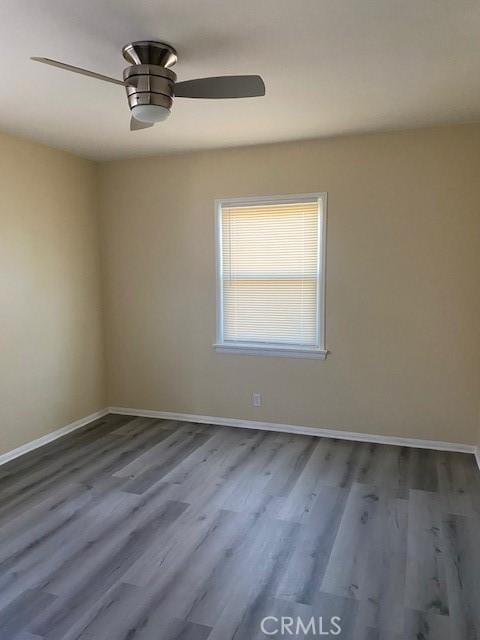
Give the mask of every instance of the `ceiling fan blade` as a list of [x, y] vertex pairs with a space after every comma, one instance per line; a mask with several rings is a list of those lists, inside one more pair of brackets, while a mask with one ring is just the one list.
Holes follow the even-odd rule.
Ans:
[[153, 123], [141, 122], [143, 121], [136, 120], [132, 115], [130, 122], [130, 130], [133, 131], [139, 130], [151, 127], [153, 126]]
[[100, 80], [119, 85], [126, 86], [126, 83], [121, 80], [116, 79], [111, 77], [78, 67], [71, 65], [47, 58], [41, 57], [31, 57], [31, 60], [39, 62], [63, 69], [69, 71], [90, 77]]
[[174, 84], [174, 93], [176, 97], [200, 98], [211, 99], [238, 98], [261, 96], [265, 95], [265, 86], [262, 78], [257, 75], [249, 75], [245, 76], [224, 76], [195, 79]]

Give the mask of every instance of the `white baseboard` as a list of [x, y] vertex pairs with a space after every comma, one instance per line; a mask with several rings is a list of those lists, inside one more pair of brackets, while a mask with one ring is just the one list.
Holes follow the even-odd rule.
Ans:
[[109, 413], [109, 409], [105, 408], [78, 420], [36, 439], [29, 442], [1, 455], [0, 456], [0, 466], [28, 452], [40, 447], [84, 426], [97, 419], [101, 418]]
[[264, 422], [209, 416], [138, 409], [119, 407], [109, 407], [109, 413], [164, 419], [177, 420], [185, 422], [191, 422], [252, 429], [273, 431], [354, 441], [412, 447], [475, 454], [477, 448], [473, 445], [430, 440], [380, 435], [312, 427]]
[[245, 420], [230, 418], [148, 410], [119, 407], [109, 407], [93, 413], [6, 453], [0, 455], [0, 466], [28, 452], [40, 447], [80, 428], [110, 413], [115, 414], [154, 418], [206, 424], [281, 432], [354, 441], [412, 447], [474, 454], [480, 470], [480, 448], [472, 445], [431, 440], [380, 435], [312, 427]]

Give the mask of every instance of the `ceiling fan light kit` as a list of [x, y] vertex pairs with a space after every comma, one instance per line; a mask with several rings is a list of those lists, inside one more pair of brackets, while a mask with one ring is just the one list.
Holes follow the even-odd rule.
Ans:
[[153, 41], [138, 41], [124, 46], [122, 50], [123, 57], [131, 65], [123, 70], [123, 81], [47, 58], [32, 57], [33, 60], [108, 82], [124, 86], [126, 90], [129, 107], [132, 115], [130, 127], [133, 131], [149, 127], [168, 118], [175, 97], [190, 98], [221, 99], [265, 96], [265, 86], [261, 77], [256, 75], [240, 76], [224, 76], [196, 79], [178, 83], [176, 74], [170, 69], [178, 60], [177, 52], [170, 44]]
[[173, 103], [174, 87], [177, 75], [167, 67], [176, 63], [178, 58], [175, 50], [167, 44], [144, 41], [127, 44], [122, 50], [123, 57], [132, 65], [123, 70], [123, 78], [125, 83], [129, 106], [134, 119], [140, 122], [151, 124], [166, 120], [169, 115]]

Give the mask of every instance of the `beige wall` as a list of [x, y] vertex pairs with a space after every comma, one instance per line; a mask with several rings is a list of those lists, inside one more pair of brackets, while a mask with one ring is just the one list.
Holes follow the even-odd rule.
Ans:
[[98, 236], [96, 202], [96, 169], [94, 164], [46, 147], [1, 134], [0, 143], [0, 453], [7, 451], [105, 407]]
[[[100, 167], [106, 308], [109, 402], [117, 406], [223, 416], [474, 444], [478, 421], [480, 326], [480, 126], [464, 126], [362, 136], [112, 162]], [[212, 348], [215, 336], [214, 198], [327, 190], [329, 199], [327, 246], [327, 345], [331, 353], [326, 361], [216, 354]], [[251, 393], [263, 393], [263, 407], [251, 408]]]
[[[11, 136], [0, 135], [0, 454], [109, 405], [241, 418], [469, 443], [477, 442], [480, 334], [480, 126], [464, 126], [111, 162], [100, 166]], [[326, 190], [329, 194], [327, 253], [327, 345], [331, 353], [325, 361], [214, 354], [215, 318], [214, 198]], [[108, 395], [104, 387], [101, 280], [103, 269]], [[97, 196], [100, 200], [103, 258], [100, 266]], [[263, 407], [251, 408], [251, 393], [263, 393]]]

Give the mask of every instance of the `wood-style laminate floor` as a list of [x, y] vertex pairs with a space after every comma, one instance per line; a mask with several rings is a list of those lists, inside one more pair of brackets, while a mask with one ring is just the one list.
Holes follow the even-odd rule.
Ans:
[[[255, 640], [274, 637], [319, 638], [319, 616], [327, 632], [332, 615], [341, 618], [341, 640], [471, 640], [480, 638], [480, 475], [473, 456], [267, 432], [111, 415], [0, 468], [0, 640]], [[292, 637], [299, 617], [306, 625], [314, 615], [316, 628]], [[276, 631], [284, 617], [285, 635], [261, 633], [260, 621], [269, 615], [266, 631]]]

